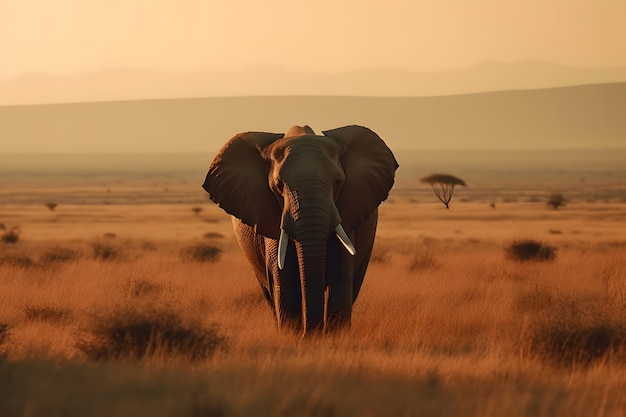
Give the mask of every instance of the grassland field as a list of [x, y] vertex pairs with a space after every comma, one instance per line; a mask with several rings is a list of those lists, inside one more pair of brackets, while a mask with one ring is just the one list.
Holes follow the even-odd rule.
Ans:
[[[0, 236], [13, 230], [18, 237], [15, 243], [0, 242], [0, 416], [548, 416], [625, 416], [626, 404], [626, 180], [623, 170], [554, 173], [547, 181], [544, 172], [491, 173], [473, 170], [462, 173], [470, 187], [458, 189], [447, 211], [430, 190], [407, 174], [401, 175], [387, 202], [381, 204], [379, 226], [374, 252], [349, 331], [306, 340], [276, 331], [271, 312], [232, 234], [229, 217], [205, 198], [194, 175], [166, 174], [81, 175], [76, 173], [13, 174], [0, 176]], [[510, 243], [529, 238], [555, 250], [554, 259], [520, 262], [506, 256]], [[544, 203], [551, 192], [562, 192], [568, 203], [557, 211]], [[58, 203], [52, 211], [46, 203]]]

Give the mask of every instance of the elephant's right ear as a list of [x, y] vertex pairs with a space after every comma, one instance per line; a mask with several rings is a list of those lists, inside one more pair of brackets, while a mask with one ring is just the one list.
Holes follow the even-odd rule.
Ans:
[[281, 213], [278, 201], [268, 185], [267, 161], [263, 157], [259, 151], [284, 135], [279, 134], [256, 132], [239, 133], [226, 143], [210, 165], [203, 187], [209, 194], [210, 198], [229, 214], [238, 218], [244, 223], [255, 228], [256, 232], [275, 239], [279, 239]]

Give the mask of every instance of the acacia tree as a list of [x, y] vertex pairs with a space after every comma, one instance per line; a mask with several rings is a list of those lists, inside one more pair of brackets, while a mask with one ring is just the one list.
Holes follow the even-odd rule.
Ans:
[[455, 185], [461, 185], [465, 187], [467, 185], [463, 180], [451, 175], [445, 174], [432, 174], [422, 178], [421, 177], [420, 182], [430, 184], [435, 194], [442, 203], [449, 209], [449, 203], [453, 195]]

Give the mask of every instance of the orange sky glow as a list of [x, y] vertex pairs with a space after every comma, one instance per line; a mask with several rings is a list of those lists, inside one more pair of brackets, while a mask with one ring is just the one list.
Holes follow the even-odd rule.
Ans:
[[428, 1], [398, 0], [383, 2], [370, 0], [318, 1], [269, 0], [264, 2], [200, 0], [91, 0], [61, 0], [46, 2], [31, 0], [0, 0], [0, 80], [33, 73], [56, 74], [75, 74], [111, 68], [136, 68], [183, 72], [238, 69], [256, 67], [331, 72], [367, 68], [398, 69], [432, 71], [470, 67], [486, 62], [542, 61], [577, 67], [607, 67], [626, 66], [626, 48], [622, 45], [626, 35], [626, 2], [619, 0], [536, 0], [514, 1], [490, 0], [432, 0]]
[[[531, 90], [626, 82], [626, 0], [349, 0], [267, 0], [262, 2], [249, 0], [0, 0], [0, 137], [7, 138], [0, 152], [93, 152], [194, 151], [219, 144], [238, 131], [253, 129], [280, 131], [295, 123], [309, 123], [320, 129], [355, 123], [367, 125], [409, 147], [424, 148], [424, 137], [439, 137], [437, 149], [509, 148], [522, 146], [514, 139], [490, 142], [483, 131], [468, 135], [472, 127], [487, 126], [512, 114], [509, 124], [521, 123], [526, 114], [502, 110], [503, 103], [524, 108], [559, 102], [536, 115], [546, 130], [528, 134], [523, 146], [556, 148], [623, 147], [623, 90], [618, 87], [585, 89], [586, 99], [567, 100], [555, 92], [531, 102], [524, 96], [504, 96], [495, 108], [502, 118], [480, 113], [469, 119], [465, 107], [449, 97], [436, 117], [427, 118], [436, 102], [432, 101], [411, 113], [398, 104], [393, 111], [368, 113], [357, 109], [294, 107], [268, 114], [267, 104], [252, 108], [249, 101], [230, 111], [208, 100], [193, 112], [190, 102], [181, 107], [153, 109], [173, 103], [139, 104], [125, 112], [125, 106], [40, 107], [28, 105], [182, 98], [281, 96], [441, 97], [485, 92]], [[410, 122], [417, 117], [425, 117], [422, 127], [438, 117], [443, 121], [414, 139]], [[453, 116], [461, 131], [441, 136], [441, 126], [448, 125]], [[585, 102], [590, 110], [565, 112], [571, 105]], [[474, 104], [486, 111], [492, 101], [486, 96]], [[587, 127], [586, 131], [556, 129], [578, 125]], [[457, 122], [465, 116], [468, 126]]]

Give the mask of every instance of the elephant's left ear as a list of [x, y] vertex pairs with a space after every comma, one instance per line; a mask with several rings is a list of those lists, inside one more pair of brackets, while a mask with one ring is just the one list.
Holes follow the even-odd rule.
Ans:
[[395, 172], [399, 165], [391, 151], [380, 137], [374, 132], [367, 128], [359, 126], [348, 126], [322, 132], [326, 136], [332, 138], [341, 143], [344, 149], [342, 159], [345, 172], [345, 181], [336, 203], [344, 226], [348, 230], [353, 230], [369, 217], [379, 204], [387, 198], [390, 190], [394, 183]]

